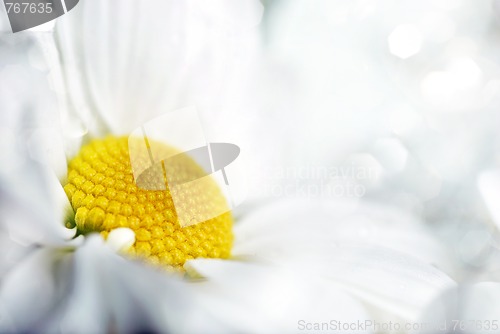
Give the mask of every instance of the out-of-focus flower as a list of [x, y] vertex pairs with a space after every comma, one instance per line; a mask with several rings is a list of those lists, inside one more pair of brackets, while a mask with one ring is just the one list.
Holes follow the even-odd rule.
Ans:
[[[46, 49], [54, 65], [50, 67], [53, 87], [60, 98], [61, 118], [48, 115], [42, 128], [36, 120], [38, 109], [20, 110], [16, 105], [9, 108], [9, 117], [15, 113], [14, 141], [23, 148], [8, 147], [6, 165], [18, 158], [20, 164], [1, 172], [2, 215], [1, 238], [9, 241], [6, 250], [16, 258], [6, 258], [0, 289], [0, 330], [13, 331], [130, 332], [147, 329], [177, 332], [295, 332], [299, 321], [320, 322], [334, 318], [344, 322], [371, 318], [383, 311], [399, 319], [414, 320], [431, 298], [455, 283], [432, 264], [442, 267], [446, 262], [443, 250], [418, 221], [389, 207], [355, 201], [315, 200], [285, 200], [245, 207], [236, 212], [235, 241], [231, 259], [194, 259], [185, 263], [186, 277], [159, 272], [152, 267], [123, 257], [114, 251], [120, 244], [109, 244], [96, 235], [74, 237], [75, 231], [64, 226], [69, 203], [61, 185], [67, 171], [67, 158], [75, 155], [86, 140], [105, 135], [123, 135], [160, 113], [193, 103], [198, 106], [213, 139], [231, 135], [242, 125], [235, 115], [213, 112], [220, 106], [224, 111], [235, 102], [230, 99], [241, 94], [236, 87], [245, 75], [239, 66], [250, 63], [257, 46], [251, 27], [258, 23], [262, 8], [257, 1], [204, 3], [191, 1], [154, 1], [148, 2], [87, 0], [59, 20], [55, 33], [57, 50]], [[126, 236], [121, 241], [128, 243], [131, 239]]]
[[439, 296], [426, 308], [425, 312], [418, 321], [420, 328], [416, 327], [409, 333], [424, 333], [429, 334], [439, 332], [453, 332], [472, 333], [476, 334], [497, 332], [500, 328], [498, 321], [498, 315], [500, 312], [500, 284], [496, 282], [481, 282], [481, 283], [461, 285], [445, 291]]

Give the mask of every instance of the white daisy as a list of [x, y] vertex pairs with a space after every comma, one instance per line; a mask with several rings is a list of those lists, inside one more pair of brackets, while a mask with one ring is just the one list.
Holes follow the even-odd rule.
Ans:
[[[418, 221], [405, 214], [384, 206], [353, 201], [315, 200], [288, 200], [251, 202], [234, 213], [235, 223], [232, 231], [229, 216], [213, 220], [213, 229], [202, 232], [209, 244], [199, 259], [192, 248], [182, 248], [184, 244], [194, 244], [188, 233], [169, 250], [166, 240], [182, 228], [163, 229], [157, 239], [163, 242], [156, 253], [149, 236], [155, 233], [141, 219], [135, 227], [127, 214], [124, 228], [105, 228], [104, 216], [76, 212], [75, 221], [80, 230], [91, 223], [91, 230], [102, 230], [101, 235], [89, 233], [74, 238], [76, 230], [66, 228], [69, 207], [77, 210], [88, 195], [84, 184], [93, 176], [78, 158], [88, 153], [95, 169], [104, 162], [92, 150], [115, 150], [124, 140], [119, 138], [157, 115], [187, 105], [196, 104], [207, 121], [209, 138], [238, 139], [238, 144], [252, 152], [252, 144], [243, 140], [256, 134], [238, 130], [242, 122], [234, 115], [215, 111], [228, 109], [238, 98], [237, 82], [246, 78], [240, 67], [248, 67], [257, 48], [254, 27], [259, 21], [263, 7], [255, 1], [205, 3], [201, 1], [108, 1], [86, 0], [59, 20], [55, 32], [57, 52], [44, 43], [50, 58], [58, 63], [50, 68], [54, 88], [61, 99], [60, 117], [44, 109], [40, 111], [44, 116], [37, 120], [38, 108], [23, 110], [16, 105], [8, 107], [6, 116], [17, 124], [9, 130], [25, 151], [9, 146], [3, 153], [2, 164], [20, 160], [15, 169], [7, 168], [1, 173], [2, 210], [1, 237], [10, 256], [0, 262], [3, 275], [0, 288], [0, 331], [86, 332], [150, 330], [180, 332], [292, 332], [334, 320], [345, 322], [386, 317], [414, 321], [429, 301], [442, 290], [454, 285], [453, 281], [435, 267], [447, 263], [443, 250]], [[155, 263], [173, 264], [186, 270], [186, 276], [156, 270]], [[115, 172], [105, 176], [113, 182], [125, 180], [132, 172], [124, 169], [120, 178]], [[152, 263], [132, 259], [128, 250], [131, 245], [136, 255]], [[190, 227], [195, 235], [206, 222]], [[105, 199], [126, 203], [109, 193]], [[103, 193], [114, 188], [101, 182]], [[79, 190], [84, 196], [79, 200], [74, 196]], [[144, 205], [156, 203], [148, 196]], [[70, 175], [79, 170], [78, 181]], [[213, 239], [210, 233], [222, 233]]]

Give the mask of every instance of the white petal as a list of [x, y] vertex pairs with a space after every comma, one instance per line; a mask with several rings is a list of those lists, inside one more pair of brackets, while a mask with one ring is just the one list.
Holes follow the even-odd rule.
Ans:
[[20, 260], [28, 254], [32, 249], [28, 247], [23, 246], [16, 242], [4, 231], [0, 229], [0, 278], [14, 266], [18, 264]]
[[237, 257], [252, 256], [302, 270], [309, 270], [321, 277], [328, 277], [372, 305], [399, 317], [409, 319], [415, 318], [428, 301], [443, 289], [455, 284], [450, 278], [432, 266], [432, 263], [446, 264], [446, 254], [443, 249], [419, 221], [386, 207], [371, 205], [360, 202], [356, 205], [349, 202], [323, 201], [286, 200], [255, 211], [240, 221], [235, 228], [236, 240], [233, 254]]
[[[190, 320], [197, 318], [203, 320], [208, 329], [213, 328], [206, 311], [198, 306], [191, 290], [191, 284], [184, 282], [180, 278], [125, 259], [112, 252], [99, 235], [88, 236], [84, 245], [74, 251], [70, 249], [40, 249], [35, 251], [16, 266], [3, 278], [0, 288], [0, 332], [69, 332], [74, 333], [107, 332], [112, 329], [122, 333], [131, 333], [148, 330], [159, 332], [189, 332]], [[220, 330], [208, 330], [215, 334]]]
[[381, 246], [405, 253], [429, 263], [435, 264], [444, 269], [449, 269], [449, 258], [446, 250], [432, 235], [422, 222], [408, 214], [391, 207], [361, 202], [346, 200], [283, 200], [254, 210], [241, 218], [234, 227], [236, 238], [233, 254], [237, 256], [252, 255], [270, 258], [285, 258], [298, 254], [309, 254], [313, 257], [334, 242], [362, 242], [367, 244]]
[[134, 231], [129, 228], [116, 228], [110, 232], [106, 240], [106, 242], [113, 250], [118, 252], [121, 251], [126, 250], [132, 246], [135, 242], [135, 235]]
[[6, 10], [4, 6], [3, 5], [0, 9], [0, 33], [12, 33], [12, 30], [9, 23], [7, 14]]
[[64, 226], [65, 220], [70, 213], [71, 207], [59, 181], [53, 172], [47, 166], [41, 165], [33, 161], [28, 160], [24, 165], [8, 175], [8, 177], [1, 177], [0, 188], [3, 198], [0, 204], [2, 208], [0, 215], [2, 219], [2, 224], [12, 239], [23, 244], [39, 243], [44, 244], [61, 244], [74, 236], [75, 231], [68, 229]]
[[468, 333], [497, 333], [499, 324], [498, 323], [500, 312], [500, 283], [494, 282], [480, 282], [482, 283], [460, 285], [455, 288], [445, 291], [432, 302], [421, 316], [417, 323], [423, 323], [432, 325], [428, 330], [410, 332], [413, 333], [422, 333], [429, 334], [437, 332], [434, 328], [440, 328], [443, 333], [447, 329], [450, 333], [454, 327], [458, 333], [459, 327], [464, 327], [461, 332]]
[[27, 140], [27, 143], [29, 150], [30, 157], [34, 160], [46, 165], [53, 170], [58, 179], [62, 180], [67, 177], [67, 162], [65, 152], [63, 145], [63, 139], [60, 127], [55, 127], [51, 128], [41, 128], [34, 130]]
[[60, 272], [53, 279], [68, 288], [59, 297], [58, 307], [53, 307], [49, 315], [38, 323], [37, 331], [82, 333], [115, 331], [122, 333], [133, 333], [141, 331], [168, 332], [189, 332], [190, 321], [196, 318], [203, 320], [209, 333], [220, 332], [212, 329], [210, 319], [206, 317], [207, 312], [197, 304], [191, 290], [191, 284], [184, 282], [181, 278], [123, 258], [114, 253], [104, 242], [98, 234], [87, 237], [84, 245], [76, 250], [69, 260], [71, 267], [69, 271]]
[[484, 172], [479, 176], [478, 185], [479, 189], [496, 224], [499, 229], [500, 227], [500, 171], [496, 170], [489, 170], [491, 171]]
[[[280, 267], [246, 263], [235, 261], [199, 259], [187, 262], [185, 266], [189, 271], [198, 273], [208, 279], [197, 285], [199, 302], [211, 308], [214, 317], [219, 317], [237, 332], [272, 333], [281, 332], [285, 333], [298, 332], [302, 323], [329, 322], [333, 320], [348, 322], [369, 319], [363, 307], [356, 301], [330, 282], [326, 282], [307, 272], [299, 269], [295, 270]], [[358, 331], [364, 333], [368, 331]]]
[[357, 244], [341, 244], [330, 247], [329, 252], [315, 259], [304, 257], [302, 261], [296, 260], [289, 262], [296, 265], [302, 263], [305, 270], [311, 270], [319, 275], [328, 277], [341, 284], [346, 289], [376, 307], [408, 320], [414, 320], [431, 300], [444, 290], [454, 286], [455, 282], [439, 270], [410, 256], [394, 251], [380, 247], [374, 247]]
[[[64, 292], [67, 287], [63, 281], [59, 282], [54, 279], [54, 275], [59, 271], [69, 273], [67, 264], [64, 260], [65, 256], [64, 252], [60, 250], [48, 249], [40, 249], [36, 250], [16, 266], [8, 274], [3, 277], [0, 289], [0, 305], [9, 321], [3, 324], [15, 329], [16, 332], [20, 332], [27, 331], [39, 321], [48, 316], [53, 308], [55, 308], [60, 294]], [[6, 328], [0, 328], [0, 331], [5, 332]]]
[[231, 15], [238, 13], [240, 17], [247, 14], [245, 26], [259, 22], [263, 6], [256, 0], [248, 0], [224, 7], [216, 6], [214, 10], [208, 10], [204, 1], [175, 1], [153, 0], [146, 4], [131, 0], [115, 0], [107, 1], [89, 0], [81, 3], [69, 14], [59, 18], [56, 27], [56, 40], [60, 51], [64, 77], [73, 110], [80, 115], [93, 134], [107, 130], [90, 123], [98, 117], [113, 133], [127, 133], [159, 114], [196, 103], [194, 95], [202, 95], [211, 98], [218, 98], [222, 83], [229, 72], [229, 61], [233, 54], [232, 44], [239, 41], [232, 34], [232, 27], [241, 25], [241, 21]]
[[[60, 143], [58, 116], [47, 84], [46, 75], [32, 67], [16, 65], [4, 67], [0, 74], [0, 121], [1, 127], [0, 162], [0, 191], [2, 198], [0, 215], [1, 219], [0, 224], [10, 236], [11, 239], [25, 244], [61, 242], [73, 236], [75, 232], [63, 227], [70, 205], [59, 181], [66, 173], [66, 161]], [[18, 55], [21, 64], [27, 60]]]

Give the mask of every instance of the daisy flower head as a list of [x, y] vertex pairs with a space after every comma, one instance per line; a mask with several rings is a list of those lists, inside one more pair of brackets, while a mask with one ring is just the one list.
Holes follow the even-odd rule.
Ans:
[[[208, 138], [217, 142], [234, 142], [242, 149], [239, 159], [258, 160], [259, 156], [244, 156], [256, 150], [255, 137], [265, 137], [258, 143], [272, 143], [274, 136], [256, 132], [243, 92], [256, 58], [261, 57], [257, 26], [264, 10], [259, 1], [179, 1], [85, 0], [57, 22], [54, 32], [35, 35], [48, 60], [49, 83], [57, 98], [37, 99], [37, 106], [6, 105], [5, 121], [14, 144], [2, 151], [4, 161], [17, 162], [14, 168], [2, 168], [0, 190], [4, 199], [0, 232], [9, 256], [1, 260], [0, 331], [41, 332], [134, 332], [146, 330], [182, 333], [260, 332], [269, 333], [310, 329], [327, 318], [335, 324], [369, 320], [387, 314], [401, 321], [417, 319], [425, 305], [444, 289], [454, 286], [453, 280], [436, 268], [447, 264], [446, 252], [419, 220], [406, 213], [390, 207], [362, 201], [282, 198], [275, 200], [253, 198], [233, 211], [224, 194], [225, 173], [217, 178], [206, 171], [211, 169], [182, 152], [199, 147], [199, 132], [172, 122], [154, 124], [174, 109], [185, 117], [190, 111], [181, 107], [197, 105]], [[34, 87], [47, 86], [43, 75], [32, 78]], [[8, 94], [25, 94], [21, 87], [14, 87]], [[376, 332], [361, 327], [353, 332]], [[160, 130], [150, 137], [149, 129]], [[217, 162], [208, 159], [212, 170]], [[207, 150], [217, 148], [207, 143]]]

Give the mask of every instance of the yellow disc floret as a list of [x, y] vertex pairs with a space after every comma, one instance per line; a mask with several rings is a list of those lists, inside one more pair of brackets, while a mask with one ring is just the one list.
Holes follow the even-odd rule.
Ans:
[[[126, 252], [132, 256], [145, 259], [149, 262], [164, 266], [182, 267], [186, 260], [200, 257], [215, 258], [229, 258], [233, 238], [232, 231], [232, 218], [229, 210], [221, 210], [222, 214], [202, 222], [186, 226], [181, 224], [177, 211], [180, 205], [193, 216], [200, 217], [209, 208], [225, 205], [225, 200], [216, 183], [209, 177], [205, 177], [203, 182], [199, 182], [196, 188], [183, 192], [183, 187], [176, 195], [175, 206], [168, 184], [161, 190], [148, 190], [134, 179], [129, 150], [129, 139], [125, 137], [110, 137], [94, 140], [82, 148], [77, 156], [70, 161], [68, 168], [68, 176], [64, 189], [75, 212], [75, 221], [78, 231], [83, 234], [98, 232], [106, 239], [109, 232], [116, 228], [125, 227], [132, 229], [135, 233], [136, 240], [134, 245]], [[178, 159], [177, 165], [166, 167], [174, 170], [170, 174], [196, 179], [206, 175], [198, 164], [190, 158]], [[160, 143], [155, 143], [155, 150], [171, 153], [176, 150]]]

